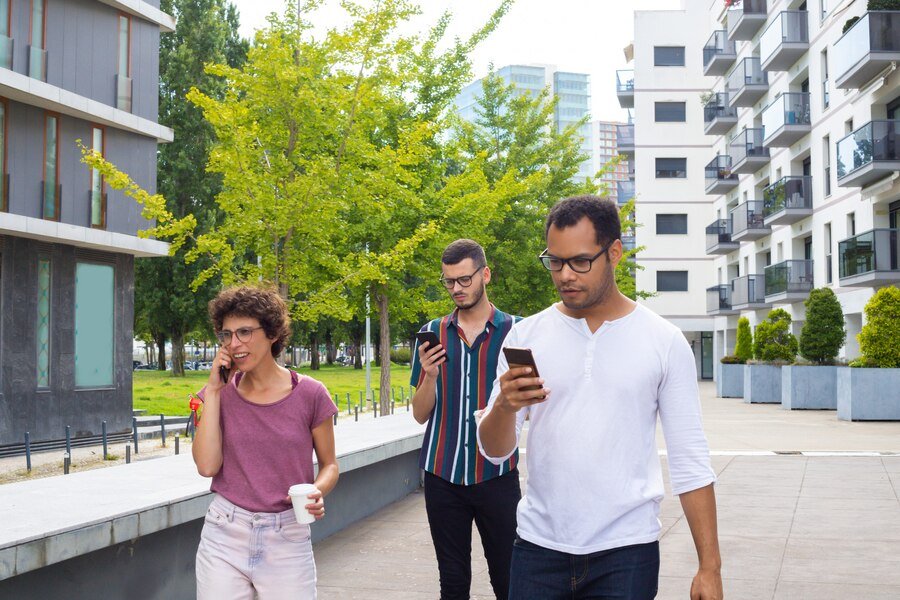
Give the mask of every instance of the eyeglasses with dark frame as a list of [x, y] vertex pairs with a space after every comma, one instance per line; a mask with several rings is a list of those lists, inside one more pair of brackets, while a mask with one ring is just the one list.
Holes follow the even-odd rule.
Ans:
[[451, 290], [457, 283], [464, 288], [470, 287], [473, 281], [473, 277], [485, 268], [483, 264], [470, 275], [453, 278], [440, 277], [439, 280], [446, 289]]
[[564, 259], [547, 254], [546, 248], [538, 258], [546, 269], [553, 272], [557, 272], [562, 270], [564, 265], [568, 265], [573, 272], [580, 273], [586, 273], [590, 271], [592, 267], [592, 263], [607, 251], [615, 241], [615, 239], [590, 258], [582, 257], [577, 257]]
[[231, 343], [233, 335], [237, 337], [238, 341], [245, 343], [249, 342], [251, 340], [253, 331], [264, 328], [259, 326], [254, 328], [246, 327], [239, 328], [233, 332], [228, 330], [223, 330], [216, 333], [216, 337], [222, 345], [228, 345]]

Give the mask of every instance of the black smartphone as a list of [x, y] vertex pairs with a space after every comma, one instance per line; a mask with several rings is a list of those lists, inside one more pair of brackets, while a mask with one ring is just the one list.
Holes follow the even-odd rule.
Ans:
[[220, 376], [221, 379], [223, 384], [227, 384], [229, 379], [229, 369], [223, 365], [224, 366], [220, 366], [219, 370]]
[[[525, 367], [529, 367], [533, 370], [529, 377], [540, 377], [531, 349], [526, 348], [504, 347], [503, 351], [510, 368]], [[535, 385], [521, 388], [521, 391], [528, 391], [542, 389], [541, 385]]]
[[429, 344], [426, 350], [430, 350], [440, 344], [437, 334], [431, 331], [426, 331], [422, 332], [415, 333], [419, 346], [422, 346], [426, 341]]

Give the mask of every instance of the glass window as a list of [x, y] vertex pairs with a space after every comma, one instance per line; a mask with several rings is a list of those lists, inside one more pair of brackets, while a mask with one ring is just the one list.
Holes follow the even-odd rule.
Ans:
[[44, 30], [45, 4], [46, 0], [32, 0], [31, 31], [31, 37], [30, 46], [37, 48], [44, 49]]
[[7, 109], [5, 101], [0, 98], [0, 212], [5, 212], [9, 210], [8, 203], [8, 179], [6, 173], [6, 115]]
[[[92, 169], [91, 174], [91, 226], [99, 228], [105, 227], [105, 216], [106, 211], [105, 200], [103, 192], [103, 179], [98, 169]], [[92, 138], [92, 149], [102, 155], [104, 154], [104, 132], [102, 128], [94, 127]]]
[[40, 258], [38, 264], [37, 325], [36, 329], [37, 339], [37, 387], [45, 388], [50, 386], [50, 330], [51, 266], [50, 258]]
[[685, 48], [682, 46], [656, 46], [654, 49], [654, 66], [685, 66]]
[[0, 0], [0, 35], [9, 36], [9, 21], [10, 15], [9, 4], [9, 0]]
[[675, 292], [684, 292], [688, 291], [688, 271], [657, 271], [657, 291], [662, 292], [666, 291]]
[[686, 102], [655, 102], [655, 122], [685, 122]]
[[43, 193], [43, 219], [59, 220], [59, 200], [58, 175], [58, 117], [47, 114], [45, 121], [45, 155]]
[[656, 178], [686, 178], [686, 158], [656, 158]]
[[104, 265], [89, 263], [76, 263], [75, 288], [75, 387], [113, 386], [114, 346], [114, 268], [110, 265]]
[[657, 235], [679, 235], [687, 234], [687, 214], [656, 214], [656, 231]]
[[120, 14], [119, 21], [118, 61], [118, 74], [126, 77], [130, 77], [130, 18]]

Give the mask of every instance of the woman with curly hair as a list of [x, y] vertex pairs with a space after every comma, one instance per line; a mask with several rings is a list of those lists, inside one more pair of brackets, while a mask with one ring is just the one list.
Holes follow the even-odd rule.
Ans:
[[[275, 290], [255, 287], [237, 287], [224, 290], [209, 303], [209, 314], [221, 346], [213, 362], [209, 379], [200, 395], [204, 400], [202, 417], [191, 449], [199, 474], [212, 478], [211, 491], [216, 493], [207, 513], [196, 558], [197, 594], [198, 599], [237, 599], [316, 598], [316, 573], [308, 524], [297, 523], [288, 491], [292, 485], [309, 482], [316, 486], [304, 508], [318, 520], [325, 515], [324, 497], [336, 486], [338, 475], [332, 419], [337, 410], [326, 388], [319, 382], [278, 365], [276, 361], [290, 334], [290, 320], [285, 303]], [[316, 452], [319, 474], [314, 478], [312, 454]]]

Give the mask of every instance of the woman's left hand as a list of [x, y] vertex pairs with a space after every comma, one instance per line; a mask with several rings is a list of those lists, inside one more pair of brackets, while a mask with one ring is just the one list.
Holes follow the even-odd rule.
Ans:
[[[314, 516], [317, 521], [323, 518], [325, 514], [324, 499], [321, 491], [317, 489], [306, 496], [312, 501], [304, 506], [308, 512]], [[292, 502], [290, 496], [287, 497], [288, 502]]]

